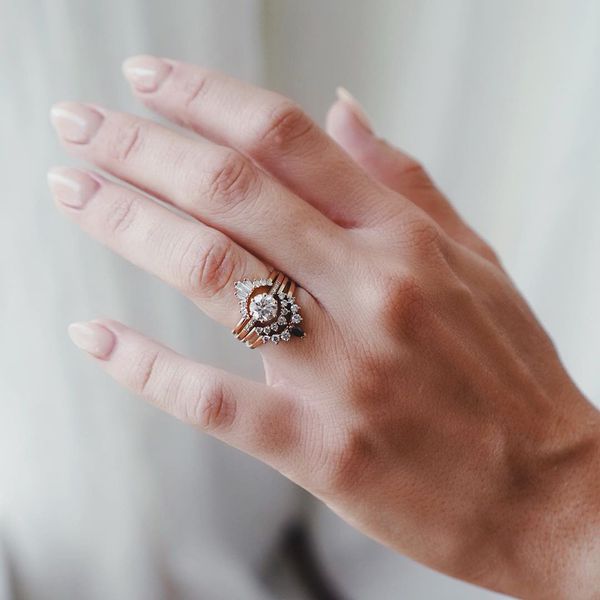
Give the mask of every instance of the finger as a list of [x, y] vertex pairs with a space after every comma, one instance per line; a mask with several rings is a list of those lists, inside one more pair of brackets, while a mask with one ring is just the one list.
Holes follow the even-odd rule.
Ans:
[[137, 266], [157, 276], [183, 293], [197, 304], [207, 315], [230, 328], [240, 319], [238, 304], [233, 293], [235, 281], [246, 278], [254, 279], [268, 277], [268, 267], [222, 233], [203, 224], [183, 217], [132, 190], [111, 182], [95, 174], [72, 168], [53, 168], [48, 175], [49, 186], [60, 210], [72, 219], [86, 232]]
[[336, 241], [341, 245], [341, 234], [345, 232], [315, 209], [256, 168], [252, 163], [233, 150], [220, 147], [208, 142], [191, 140], [152, 122], [132, 116], [73, 103], [61, 103], [52, 108], [52, 120], [63, 143], [70, 153], [90, 161], [120, 178], [174, 205], [207, 224], [222, 231], [249, 251], [291, 275], [304, 287], [309, 289], [320, 269], [327, 270]]
[[214, 71], [174, 61], [139, 55], [125, 62], [124, 71], [135, 93], [148, 107], [218, 143], [233, 147], [254, 160], [286, 185], [337, 223], [346, 226], [355, 226], [372, 222], [377, 216], [381, 197], [373, 191], [377, 187], [319, 127], [293, 102], [279, 94], [256, 87]]
[[301, 456], [300, 413], [301, 405], [274, 388], [238, 377], [214, 368], [194, 362], [116, 321], [93, 321], [88, 323], [78, 323], [70, 326], [69, 333], [74, 343], [93, 357], [116, 381], [164, 411], [191, 425], [198, 427], [229, 444], [262, 460], [281, 470], [292, 471], [291, 465]]
[[327, 131], [363, 169], [386, 186], [407, 198], [428, 214], [455, 240], [489, 259], [497, 260], [492, 250], [463, 220], [441, 192], [437, 188], [421, 165], [412, 157], [375, 136], [368, 120], [362, 108], [346, 90], [342, 88], [338, 91], [339, 98], [330, 109], [327, 118]]

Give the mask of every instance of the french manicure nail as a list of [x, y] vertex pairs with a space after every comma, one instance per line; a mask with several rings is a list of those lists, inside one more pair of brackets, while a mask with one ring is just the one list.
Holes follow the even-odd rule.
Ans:
[[70, 324], [68, 328], [69, 335], [74, 344], [79, 348], [100, 359], [104, 360], [108, 359], [115, 345], [116, 339], [114, 334], [104, 326], [94, 322], [80, 322]]
[[93, 137], [99, 128], [103, 120], [103, 116], [99, 112], [92, 108], [81, 103], [69, 102], [62, 102], [54, 105], [51, 109], [50, 114], [51, 121], [59, 136], [65, 140], [74, 143], [84, 144], [89, 142]]
[[171, 70], [171, 65], [164, 61], [155, 57], [144, 55], [128, 58], [123, 64], [123, 72], [125, 76], [137, 91], [144, 92], [153, 92], [158, 89]]
[[346, 88], [340, 86], [336, 90], [337, 98], [347, 106], [362, 125], [370, 132], [372, 132], [372, 127], [370, 120], [361, 104], [356, 99]]
[[50, 190], [56, 200], [65, 205], [74, 208], [82, 208], [93, 195], [99, 187], [99, 183], [88, 174], [77, 169], [62, 167], [55, 167], [50, 169], [47, 175], [48, 183]]

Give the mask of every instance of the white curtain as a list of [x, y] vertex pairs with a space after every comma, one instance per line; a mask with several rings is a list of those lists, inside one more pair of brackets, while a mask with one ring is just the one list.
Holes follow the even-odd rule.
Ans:
[[67, 162], [48, 124], [48, 106], [58, 99], [89, 100], [147, 115], [132, 99], [119, 71], [122, 58], [135, 53], [155, 53], [220, 68], [240, 77], [277, 88], [299, 101], [321, 121], [337, 85], [344, 84], [363, 102], [381, 134], [421, 158], [464, 215], [496, 246], [507, 266], [553, 336], [573, 376], [590, 398], [599, 398], [600, 306], [600, 170], [600, 4], [592, 1], [450, 0], [425, 1], [291, 0], [131, 0], [84, 2], [73, 0], [0, 0], [0, 505], [0, 598], [63, 599], [231, 599], [302, 598], [302, 586], [284, 577], [272, 577], [275, 548], [284, 525], [297, 516], [307, 519], [323, 570], [344, 597], [354, 599], [486, 598], [493, 595], [433, 573], [363, 538], [270, 469], [186, 427], [120, 390], [72, 347], [64, 331], [69, 321], [105, 315], [120, 319], [194, 357], [254, 377], [260, 377], [258, 359], [171, 290], [96, 244], [54, 210], [44, 181], [47, 167]]

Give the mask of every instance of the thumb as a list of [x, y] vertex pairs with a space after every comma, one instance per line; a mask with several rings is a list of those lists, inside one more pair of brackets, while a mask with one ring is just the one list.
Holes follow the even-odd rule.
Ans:
[[420, 163], [408, 154], [393, 146], [375, 135], [370, 121], [361, 105], [344, 87], [336, 89], [337, 99], [328, 111], [326, 122], [326, 129], [329, 135], [366, 171], [373, 177], [391, 189], [406, 197], [425, 212], [439, 224], [450, 237], [498, 265], [498, 260], [491, 249], [462, 219], [442, 193], [436, 186]]

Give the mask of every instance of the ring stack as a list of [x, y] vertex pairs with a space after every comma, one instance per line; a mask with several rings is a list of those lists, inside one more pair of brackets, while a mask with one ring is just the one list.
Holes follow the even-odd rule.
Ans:
[[241, 318], [232, 332], [236, 338], [252, 349], [269, 342], [276, 344], [280, 342], [288, 342], [293, 337], [303, 338], [305, 333], [302, 327], [302, 317], [294, 296], [296, 289], [296, 283], [282, 273], [274, 270], [267, 278], [253, 280], [247, 279], [234, 282], [235, 295], [239, 302]]

